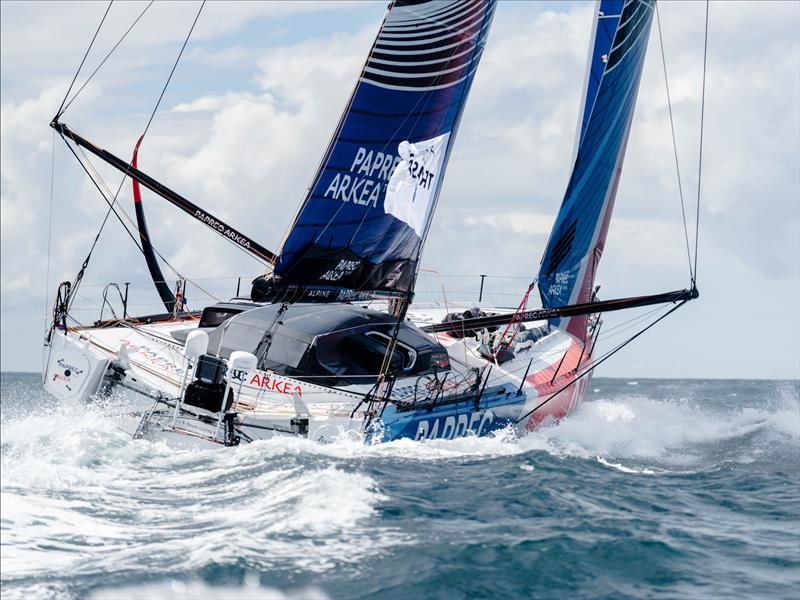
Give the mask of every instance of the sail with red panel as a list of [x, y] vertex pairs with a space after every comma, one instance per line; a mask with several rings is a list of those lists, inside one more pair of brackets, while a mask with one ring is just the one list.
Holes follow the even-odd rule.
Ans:
[[418, 260], [434, 211], [461, 115], [484, 48], [495, 7], [495, 0], [397, 0], [391, 4], [355, 88], [281, 250], [271, 278], [258, 278], [251, 294], [257, 300], [301, 299], [328, 302], [378, 294], [406, 297], [413, 288]]
[[[598, 5], [578, 127], [575, 161], [565, 195], [550, 236], [540, 267], [537, 281], [544, 308], [554, 308], [591, 302], [596, 271], [603, 251], [621, 172], [655, 6], [655, 0], [602, 0]], [[581, 340], [585, 339], [587, 315], [553, 319], [552, 323]]]

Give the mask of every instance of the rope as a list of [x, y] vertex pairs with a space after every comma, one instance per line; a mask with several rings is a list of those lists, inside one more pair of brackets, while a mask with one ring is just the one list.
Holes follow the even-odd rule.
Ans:
[[83, 66], [88, 55], [100, 31], [113, 3], [113, 0], [111, 0], [108, 5], [104, 14], [87, 49], [79, 66], [55, 116], [54, 121], [57, 121], [63, 112], [62, 110], [67, 99]]
[[707, 62], [708, 28], [709, 4], [709, 0], [706, 0], [704, 46], [703, 71], [701, 105], [700, 134], [698, 164], [697, 200], [696, 209], [695, 251], [694, 258], [694, 277], [692, 283], [696, 283], [699, 235], [700, 202], [701, 198], [702, 158], [703, 150], [704, 118], [705, 97]]
[[153, 110], [148, 121], [144, 131], [141, 136], [142, 139], [146, 135], [159, 106], [162, 100], [173, 75], [177, 67], [182, 55], [204, 7], [207, 0], [203, 0], [190, 29], [185, 39], [170, 73]]
[[680, 172], [679, 161], [671, 100], [668, 81], [666, 61], [662, 33], [659, 9], [656, 3], [656, 13], [660, 47], [668, 107], [674, 154], [682, 216], [686, 247], [690, 278], [691, 282], [695, 281], [693, 269], [686, 215], [684, 197], [682, 187], [682, 181]]
[[[67, 144], [70, 150], [87, 173], [104, 198], [109, 204], [109, 208], [102, 222], [99, 230], [87, 256], [79, 272], [76, 277], [73, 286], [73, 292], [77, 291], [78, 287], [89, 262], [93, 252], [111, 213], [113, 212], [134, 242], [138, 249], [142, 251], [141, 246], [124, 223], [122, 219], [114, 208], [123, 185], [128, 175], [129, 168], [123, 175], [122, 179], [118, 188], [111, 201], [109, 202], [102, 190], [83, 163], [69, 144]], [[190, 29], [185, 39], [174, 64], [160, 94], [158, 99], [145, 127], [142, 138], [146, 135], [163, 98], [167, 88], [180, 60], [205, 4], [205, 0], [203, 0]], [[62, 139], [65, 139], [62, 133]]]
[[59, 115], [63, 114], [69, 107], [83, 90], [89, 82], [105, 63], [108, 59], [127, 36], [133, 28], [139, 21], [156, 0], [151, 0], [118, 41], [99, 64], [65, 106], [60, 110]]

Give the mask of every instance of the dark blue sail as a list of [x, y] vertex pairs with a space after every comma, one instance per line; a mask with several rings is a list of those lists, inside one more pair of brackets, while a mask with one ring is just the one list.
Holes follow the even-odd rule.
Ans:
[[316, 290], [312, 299], [332, 301], [346, 297], [342, 290], [407, 294], [413, 287], [417, 261], [430, 223], [462, 111], [483, 50], [495, 6], [495, 0], [397, 1], [391, 5], [357, 84], [278, 258], [272, 282], [274, 288], [293, 286]]
[[[600, 5], [589, 61], [583, 106], [578, 127], [579, 135], [574, 167], [540, 267], [538, 285], [544, 307], [555, 307], [591, 301], [595, 275], [604, 246], [622, 166], [637, 95], [655, 4], [654, 0], [626, 0], [619, 2], [603, 0]], [[554, 322], [577, 338], [584, 339], [586, 331], [586, 317], [574, 317]]]

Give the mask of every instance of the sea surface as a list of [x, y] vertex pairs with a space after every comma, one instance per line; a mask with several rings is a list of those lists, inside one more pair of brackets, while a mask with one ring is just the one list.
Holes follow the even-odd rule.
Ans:
[[60, 405], [42, 391], [37, 374], [2, 373], [0, 582], [3, 599], [92, 598], [350, 599], [485, 598], [799, 598], [800, 589], [800, 381], [778, 381], [593, 379], [585, 402], [573, 416], [517, 440], [512, 435], [429, 442], [398, 442], [368, 447], [349, 440], [325, 446], [297, 439], [278, 439], [230, 449], [177, 450], [160, 443], [131, 439], [107, 416], [88, 408]]

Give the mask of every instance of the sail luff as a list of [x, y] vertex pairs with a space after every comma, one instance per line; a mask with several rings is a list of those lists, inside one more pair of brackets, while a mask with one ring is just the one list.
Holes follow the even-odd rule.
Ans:
[[589, 91], [589, 85], [592, 75], [592, 66], [594, 57], [596, 53], [595, 43], [596, 39], [598, 22], [601, 9], [601, 0], [595, 0], [594, 5], [594, 18], [591, 31], [591, 36], [587, 56], [585, 70], [586, 75], [581, 98], [579, 105], [579, 111], [578, 126], [576, 127], [573, 146], [572, 165], [576, 161], [579, 146], [583, 131], [583, 118], [586, 110], [587, 98]]

